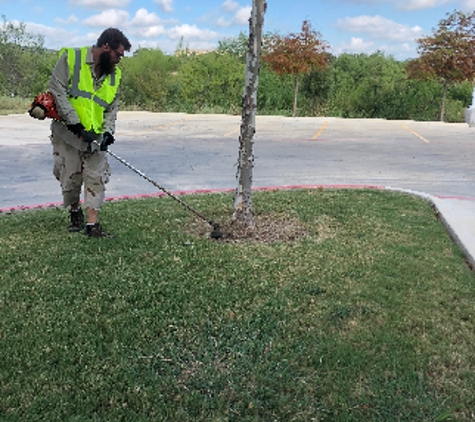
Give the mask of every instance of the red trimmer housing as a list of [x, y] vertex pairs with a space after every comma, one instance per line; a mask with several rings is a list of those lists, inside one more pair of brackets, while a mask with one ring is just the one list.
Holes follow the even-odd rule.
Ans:
[[61, 119], [57, 113], [54, 99], [53, 95], [49, 92], [45, 92], [37, 95], [34, 99], [28, 112], [32, 117], [40, 120], [44, 120], [46, 118], [51, 118], [59, 121]]

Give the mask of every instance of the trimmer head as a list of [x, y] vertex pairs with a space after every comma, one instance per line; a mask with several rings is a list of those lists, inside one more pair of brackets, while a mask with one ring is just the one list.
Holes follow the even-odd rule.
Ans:
[[224, 237], [224, 235], [221, 231], [218, 223], [213, 223], [212, 226], [213, 226], [213, 230], [211, 231], [210, 236], [213, 239], [218, 240]]

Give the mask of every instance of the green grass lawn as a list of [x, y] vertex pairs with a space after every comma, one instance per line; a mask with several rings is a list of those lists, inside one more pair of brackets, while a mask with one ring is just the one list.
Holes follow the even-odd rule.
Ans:
[[[293, 220], [305, 228], [305, 236], [292, 242], [216, 241], [193, 234], [199, 231], [194, 216], [168, 197], [106, 203], [101, 216], [104, 227], [118, 236], [114, 239], [91, 239], [67, 232], [68, 212], [56, 208], [0, 215], [0, 418], [2, 422], [48, 421], [214, 421], [470, 421], [475, 417], [475, 277], [428, 203], [412, 196], [386, 191], [303, 190], [299, 191], [257, 192], [253, 195], [254, 213], [261, 221]], [[232, 213], [231, 194], [186, 196], [185, 200], [215, 221], [229, 221]]]

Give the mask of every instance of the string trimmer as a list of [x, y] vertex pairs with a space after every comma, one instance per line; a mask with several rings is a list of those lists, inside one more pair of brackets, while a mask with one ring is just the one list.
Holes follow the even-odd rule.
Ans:
[[[125, 160], [113, 152], [107, 149], [107, 153], [115, 159], [149, 182], [179, 203], [198, 217], [212, 226], [214, 228], [211, 232], [210, 237], [214, 239], [219, 239], [223, 237], [223, 233], [220, 231], [219, 224], [212, 220], [208, 219], [203, 215], [174, 194], [164, 187], [160, 185], [155, 181], [148, 177], [148, 176]], [[95, 144], [101, 146], [98, 142], [94, 141]]]
[[[107, 149], [107, 153], [115, 159], [155, 186], [194, 214], [202, 220], [209, 224], [214, 228], [211, 232], [210, 237], [214, 239], [219, 239], [223, 237], [223, 233], [220, 231], [219, 224], [207, 218], [168, 190], [150, 178], [141, 171], [136, 168], [113, 152]], [[45, 92], [47, 93], [38, 94], [31, 105], [29, 113], [34, 118], [42, 120], [46, 118], [50, 118], [61, 121], [61, 119], [57, 113], [53, 96], [50, 92]], [[100, 144], [96, 141], [93, 142], [100, 147]]]

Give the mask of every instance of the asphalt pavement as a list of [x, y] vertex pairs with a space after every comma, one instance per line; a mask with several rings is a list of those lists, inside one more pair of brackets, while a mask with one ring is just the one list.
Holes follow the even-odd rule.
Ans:
[[[313, 187], [336, 188], [364, 188], [387, 189], [418, 196], [432, 203], [450, 234], [462, 249], [470, 265], [475, 267], [475, 129], [464, 123], [451, 124], [439, 122], [391, 121], [381, 119], [297, 118], [273, 116], [257, 116], [254, 143], [253, 185], [256, 189]], [[114, 153], [170, 191], [177, 192], [230, 190], [236, 186], [236, 166], [241, 116], [221, 115], [192, 115], [177, 113], [119, 112], [115, 144], [110, 148]], [[0, 213], [33, 208], [59, 205], [61, 201], [59, 185], [52, 175], [52, 152], [49, 136], [49, 122], [34, 120], [27, 113], [19, 115], [0, 116]], [[107, 198], [123, 198], [157, 194], [158, 189], [110, 156], [112, 175], [107, 192]]]

